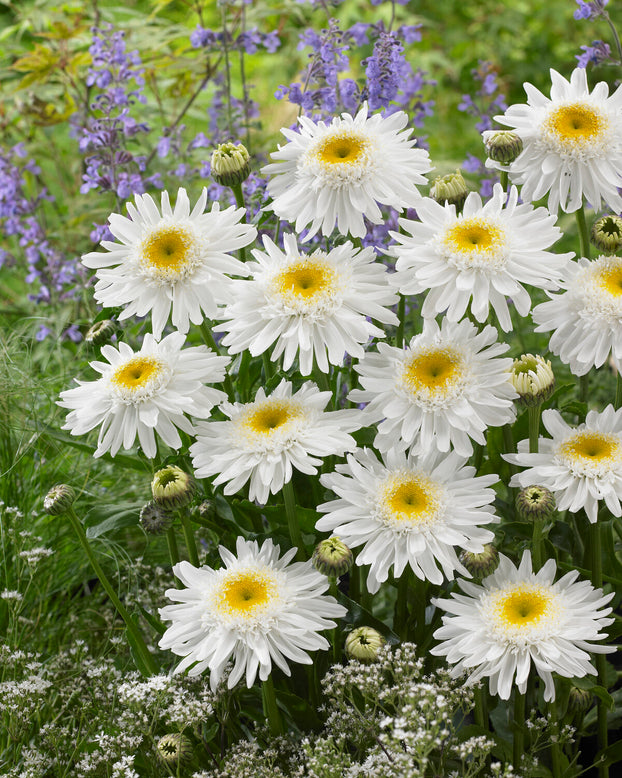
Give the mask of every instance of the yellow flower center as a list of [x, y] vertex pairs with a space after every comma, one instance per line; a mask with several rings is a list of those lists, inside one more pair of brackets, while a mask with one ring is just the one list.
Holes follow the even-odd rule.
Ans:
[[425, 390], [434, 392], [446, 389], [459, 376], [462, 366], [462, 360], [459, 354], [448, 348], [430, 348], [414, 357], [406, 363], [403, 378], [407, 386], [414, 392]]
[[166, 226], [151, 233], [144, 242], [142, 246], [142, 256], [146, 264], [158, 270], [171, 271], [178, 271], [186, 267], [189, 250], [192, 245], [192, 236], [184, 228], [177, 226]]
[[162, 363], [154, 357], [146, 356], [136, 356], [115, 370], [112, 376], [112, 382], [120, 388], [128, 390], [133, 390], [142, 387], [152, 379], [158, 375], [162, 367]]
[[432, 525], [443, 512], [443, 488], [424, 474], [410, 471], [403, 471], [392, 474], [381, 486], [379, 493], [379, 501], [377, 505], [378, 517], [388, 526], [395, 530], [402, 531], [414, 528], [421, 528]]
[[602, 271], [599, 278], [601, 286], [610, 294], [615, 297], [619, 297], [622, 296], [622, 263], [616, 263]]
[[503, 594], [498, 604], [500, 618], [507, 626], [520, 627], [533, 624], [546, 614], [552, 598], [551, 593], [546, 590], [534, 585], [522, 584], [515, 589]]
[[560, 446], [560, 453], [569, 458], [586, 464], [607, 462], [618, 455], [621, 446], [616, 436], [588, 431], [581, 431]]
[[307, 300], [331, 289], [335, 281], [336, 273], [325, 263], [317, 260], [301, 258], [275, 277], [275, 286], [281, 295], [290, 295]]
[[425, 484], [422, 479], [414, 477], [398, 485], [387, 497], [387, 503], [396, 518], [409, 521], [416, 521], [421, 515], [426, 513], [430, 506], [432, 495], [424, 490]]
[[321, 162], [329, 165], [338, 164], [349, 164], [361, 162], [367, 151], [368, 143], [365, 138], [357, 135], [348, 130], [344, 130], [334, 134], [324, 140], [318, 148], [316, 152], [317, 156]]
[[503, 242], [505, 237], [504, 232], [501, 228], [479, 217], [474, 217], [461, 220], [445, 232], [444, 242], [451, 251], [472, 254], [480, 254], [499, 247]]
[[272, 400], [262, 403], [256, 410], [252, 410], [245, 419], [245, 425], [248, 430], [256, 434], [269, 436], [281, 428], [293, 419], [300, 415], [301, 411], [298, 407], [287, 400]]
[[274, 582], [259, 571], [246, 571], [233, 576], [225, 581], [221, 591], [222, 605], [231, 614], [250, 615], [259, 607], [269, 602], [274, 590]]
[[546, 129], [556, 135], [559, 140], [572, 145], [583, 145], [598, 138], [607, 124], [599, 112], [584, 104], [577, 103], [560, 107], [551, 112], [545, 123]]

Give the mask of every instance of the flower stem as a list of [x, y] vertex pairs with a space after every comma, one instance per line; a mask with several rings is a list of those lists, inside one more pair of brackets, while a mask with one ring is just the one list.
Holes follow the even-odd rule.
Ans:
[[475, 723], [479, 726], [485, 729], [489, 729], [488, 724], [488, 717], [486, 695], [486, 690], [484, 686], [474, 688], [474, 698], [475, 706], [474, 711]]
[[541, 411], [541, 404], [528, 407], [529, 431], [529, 453], [538, 453], [538, 445]]
[[186, 513], [183, 509], [178, 512], [184, 535], [185, 542], [190, 563], [195, 567], [199, 567], [199, 563], [198, 552], [194, 535], [190, 522]]
[[508, 172], [506, 171], [500, 171], [500, 182], [504, 192], [506, 192], [508, 188], [509, 179]]
[[[593, 586], [598, 589], [602, 589], [603, 582], [602, 557], [601, 524], [597, 521], [590, 525], [591, 577]], [[597, 738], [599, 751], [606, 749], [608, 745], [607, 709], [604, 701], [599, 698], [597, 704]], [[606, 676], [606, 662], [603, 654], [597, 654], [595, 660], [598, 677], [598, 682], [601, 687], [607, 689]], [[598, 765], [598, 772], [599, 778], [609, 778], [609, 768], [605, 765]]]
[[114, 606], [124, 621], [128, 631], [132, 637], [132, 643], [143, 665], [142, 672], [146, 675], [154, 675], [159, 671], [154, 658], [149, 651], [142, 635], [115, 591], [99, 563], [90, 545], [82, 524], [72, 506], [67, 513], [77, 536], [84, 550], [95, 573]]
[[270, 675], [266, 680], [262, 682], [262, 693], [264, 712], [268, 719], [271, 734], [274, 736], [282, 735], [284, 731], [282, 720], [278, 709], [272, 677]]
[[[240, 182], [231, 186], [231, 188], [234, 194], [238, 208], [244, 208], [246, 213], [246, 209], [242, 187]], [[242, 262], [246, 262], [246, 248], [243, 246], [239, 248], [238, 253], [239, 260]]]
[[515, 689], [514, 712], [513, 741], [513, 766], [515, 771], [519, 771], [523, 753], [524, 753], [525, 733], [525, 694], [520, 693], [516, 687]]
[[552, 773], [553, 778], [561, 778], [562, 774], [561, 757], [561, 752], [559, 742], [559, 726], [556, 703], [553, 701], [546, 704], [551, 722], [554, 726], [553, 736], [550, 743], [551, 751]]
[[409, 566], [403, 572], [397, 583], [397, 596], [395, 605], [394, 622], [394, 630], [403, 640], [407, 640], [408, 610], [408, 596], [409, 572]]
[[533, 569], [535, 573], [542, 567], [543, 551], [543, 535], [542, 531], [543, 527], [543, 522], [537, 518], [533, 523], [531, 551], [533, 563]]
[[580, 256], [589, 259], [590, 255], [590, 247], [589, 236], [586, 221], [584, 208], [583, 205], [576, 211], [576, 218], [579, 234]]
[[297, 517], [296, 500], [292, 481], [291, 480], [284, 484], [282, 490], [290, 537], [293, 545], [297, 547], [297, 559], [304, 562], [307, 558], [305, 547]]
[[406, 308], [404, 295], [400, 294], [398, 304], [398, 316], [399, 322], [396, 335], [396, 348], [403, 348], [404, 342], [405, 318], [405, 308]]
[[616, 383], [615, 406], [615, 410], [619, 409], [622, 405], [622, 376], [619, 371], [616, 371]]
[[[219, 355], [219, 350], [212, 333], [211, 328], [204, 319], [199, 326], [203, 339], [208, 348], [210, 348], [215, 354]], [[227, 394], [230, 402], [234, 402], [235, 396], [233, 387], [230, 376], [226, 372], [223, 382], [223, 387]]]

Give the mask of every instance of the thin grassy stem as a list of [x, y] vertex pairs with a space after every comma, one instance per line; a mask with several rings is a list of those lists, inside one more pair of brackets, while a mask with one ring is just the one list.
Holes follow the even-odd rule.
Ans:
[[278, 709], [272, 677], [270, 674], [266, 681], [262, 681], [262, 693], [264, 712], [268, 720], [270, 731], [273, 736], [283, 735], [284, 730], [282, 720]]
[[297, 547], [297, 559], [304, 562], [308, 557], [304, 544], [297, 516], [296, 499], [292, 480], [283, 485], [282, 493], [284, 501], [287, 520], [290, 537], [293, 546]]

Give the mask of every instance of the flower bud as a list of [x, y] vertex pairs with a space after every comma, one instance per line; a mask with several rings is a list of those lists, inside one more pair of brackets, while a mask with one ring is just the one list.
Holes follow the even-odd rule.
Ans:
[[497, 568], [499, 561], [499, 555], [497, 549], [490, 544], [486, 544], [483, 551], [479, 553], [470, 552], [463, 550], [460, 555], [460, 560], [469, 572], [476, 578], [484, 578], [492, 574]]
[[58, 484], [51, 488], [44, 499], [43, 507], [46, 513], [50, 515], [61, 515], [67, 513], [75, 500], [75, 492], [71, 486], [64, 484]]
[[353, 555], [351, 549], [347, 546], [337, 537], [333, 536], [318, 543], [312, 555], [312, 563], [317, 570], [327, 576], [337, 578], [349, 571], [353, 563]]
[[156, 472], [151, 484], [153, 498], [156, 503], [167, 510], [174, 510], [188, 505], [193, 499], [196, 489], [196, 484], [192, 476], [186, 473], [176, 465], [169, 465]]
[[375, 661], [378, 657], [379, 651], [386, 643], [384, 637], [376, 630], [370, 627], [358, 627], [351, 631], [348, 635], [345, 642], [345, 652], [348, 658], [358, 660], [364, 663], [370, 663]]
[[104, 345], [109, 342], [111, 338], [116, 332], [116, 325], [114, 321], [107, 319], [105, 320], [99, 321], [92, 325], [85, 335], [84, 339], [86, 344], [94, 347]]
[[593, 222], [591, 229], [590, 236], [591, 241], [596, 248], [601, 252], [605, 254], [614, 254], [622, 249], [622, 218], [616, 215], [604, 215]]
[[550, 361], [538, 356], [526, 354], [513, 361], [510, 376], [512, 383], [519, 396], [516, 402], [520, 405], [528, 407], [540, 405], [550, 397], [555, 387], [555, 380]]
[[142, 527], [147, 534], [159, 535], [164, 533], [171, 527], [174, 520], [173, 515], [162, 506], [157, 504], [155, 501], [151, 501], [144, 505], [140, 513], [140, 523]]
[[250, 175], [250, 166], [249, 164], [250, 156], [244, 145], [228, 142], [223, 144], [219, 144], [212, 154], [211, 161], [211, 169], [212, 175], [217, 182], [222, 185], [231, 187], [242, 183]]
[[487, 154], [490, 159], [507, 166], [519, 156], [523, 149], [523, 141], [516, 132], [507, 130], [497, 130], [495, 131], [484, 131], [482, 135]]
[[518, 494], [515, 502], [518, 518], [524, 521], [546, 521], [552, 519], [556, 510], [556, 504], [554, 496], [546, 487], [539, 485], [534, 485], [523, 488]]
[[571, 686], [569, 694], [569, 709], [576, 712], [586, 712], [591, 706], [594, 699], [593, 693], [589, 690], [581, 689], [575, 686]]
[[158, 743], [157, 750], [160, 757], [167, 765], [173, 765], [190, 761], [193, 754], [193, 748], [191, 740], [186, 736], [180, 733], [170, 733], [162, 737]]
[[468, 189], [465, 181], [459, 169], [454, 173], [435, 178], [430, 191], [430, 196], [435, 200], [442, 205], [447, 203], [455, 205], [458, 211], [462, 209], [468, 193]]

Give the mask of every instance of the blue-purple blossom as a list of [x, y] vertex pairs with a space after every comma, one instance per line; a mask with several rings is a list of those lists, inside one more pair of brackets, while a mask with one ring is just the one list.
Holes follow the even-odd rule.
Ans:
[[589, 63], [598, 65], [610, 59], [611, 55], [610, 45], [600, 40], [592, 41], [592, 46], [584, 45], [580, 47], [584, 53], [575, 56], [579, 68], [586, 68]]
[[576, 0], [578, 8], [574, 11], [574, 18], [577, 20], [594, 18], [605, 13], [605, 8], [610, 0], [592, 0], [592, 2], [584, 2], [584, 0]]
[[370, 109], [389, 108], [391, 102], [395, 100], [400, 86], [400, 76], [407, 64], [403, 56], [403, 46], [394, 33], [388, 33], [382, 32], [375, 42], [372, 56], [363, 61], [367, 82], [367, 97]]

